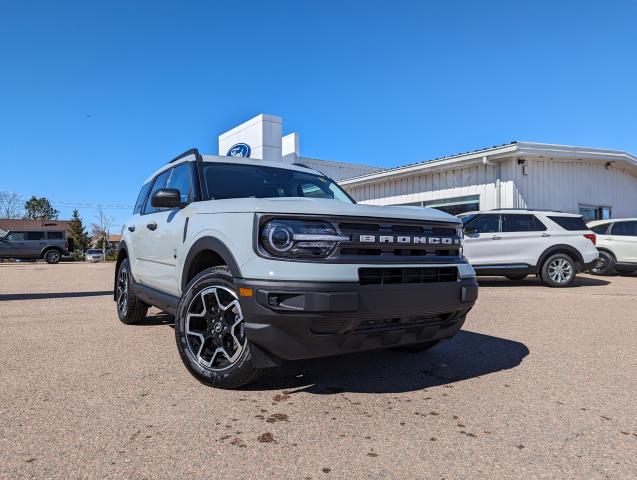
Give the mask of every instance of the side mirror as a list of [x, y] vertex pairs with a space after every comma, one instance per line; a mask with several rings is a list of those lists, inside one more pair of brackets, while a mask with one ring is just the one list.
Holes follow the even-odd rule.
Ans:
[[465, 235], [469, 235], [478, 233], [478, 232], [477, 228], [468, 226], [470, 227], [464, 227], [464, 233]]
[[181, 201], [181, 195], [179, 189], [174, 189], [168, 188], [166, 189], [160, 189], [155, 193], [151, 199], [151, 206], [158, 208], [183, 208], [189, 204]]

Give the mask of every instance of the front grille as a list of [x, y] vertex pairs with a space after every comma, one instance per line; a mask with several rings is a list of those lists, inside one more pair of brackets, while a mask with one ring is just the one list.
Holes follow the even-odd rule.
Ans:
[[438, 326], [448, 322], [453, 314], [440, 314], [436, 315], [423, 315], [407, 317], [403, 317], [380, 319], [375, 319], [361, 320], [353, 332], [359, 334], [376, 332], [400, 330], [415, 328], [420, 328], [430, 326]]
[[337, 334], [342, 329], [345, 324], [346, 320], [337, 318], [324, 318], [320, 319], [315, 319], [310, 322], [310, 331], [315, 334], [322, 335], [333, 334]]
[[359, 284], [364, 285], [408, 284], [423, 283], [453, 282], [457, 280], [458, 271], [456, 267], [406, 267], [404, 268], [359, 268]]

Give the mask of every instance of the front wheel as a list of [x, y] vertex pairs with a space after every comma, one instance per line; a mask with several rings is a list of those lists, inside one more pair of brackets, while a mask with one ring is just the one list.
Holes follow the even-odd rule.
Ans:
[[599, 251], [599, 259], [595, 266], [591, 271], [592, 274], [597, 275], [612, 275], [615, 271], [615, 260], [613, 256], [609, 253], [605, 251]]
[[237, 388], [253, 382], [261, 375], [262, 371], [255, 367], [250, 344], [245, 334], [244, 319], [233, 280], [228, 267], [214, 267], [203, 271], [190, 282], [180, 300], [175, 318], [175, 333], [178, 350], [183, 363], [192, 375], [206, 385], [227, 389]]
[[548, 286], [558, 288], [569, 286], [573, 281], [575, 277], [576, 269], [574, 260], [566, 254], [559, 253], [551, 256], [544, 262], [541, 271], [541, 280]]

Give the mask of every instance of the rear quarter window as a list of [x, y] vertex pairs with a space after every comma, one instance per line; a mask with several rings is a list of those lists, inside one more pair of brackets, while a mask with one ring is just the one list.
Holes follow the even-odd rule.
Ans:
[[53, 231], [51, 232], [47, 232], [47, 238], [53, 240], [60, 240], [64, 238], [63, 236], [63, 232], [57, 232]]
[[552, 216], [548, 216], [549, 219], [556, 223], [561, 227], [568, 231], [574, 231], [589, 230], [584, 221], [582, 217], [572, 217]]
[[599, 234], [605, 234], [609, 226], [609, 223], [604, 223], [606, 224], [602, 224], [594, 226], [590, 228], [594, 233]]

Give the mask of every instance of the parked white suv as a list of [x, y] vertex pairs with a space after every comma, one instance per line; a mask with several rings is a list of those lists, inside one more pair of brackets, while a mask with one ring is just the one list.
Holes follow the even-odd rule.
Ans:
[[617, 272], [629, 274], [637, 271], [637, 218], [624, 219], [602, 220], [589, 222], [588, 227], [597, 234], [597, 247], [599, 251], [600, 258], [597, 265], [591, 272], [598, 275], [611, 275]]
[[127, 324], [142, 321], [150, 304], [175, 315], [175, 334], [179, 353], [188, 370], [203, 383], [226, 388], [238, 387], [254, 380], [264, 368], [279, 364], [279, 359], [302, 359], [379, 348], [397, 347], [424, 350], [457, 333], [477, 298], [478, 288], [473, 269], [461, 254], [462, 224], [457, 218], [437, 210], [408, 207], [384, 207], [356, 204], [335, 182], [320, 173], [303, 166], [254, 159], [204, 156], [193, 150], [176, 158], [149, 177], [142, 187], [131, 218], [124, 223], [116, 268], [114, 296], [120, 321]]
[[595, 234], [589, 230], [580, 215], [559, 212], [511, 209], [469, 213], [461, 216], [464, 227], [464, 254], [479, 275], [504, 276], [512, 280], [520, 280], [531, 274], [537, 274], [546, 285], [553, 287], [564, 287], [570, 285], [578, 272], [588, 271], [595, 266], [598, 259], [598, 253], [595, 247]]

